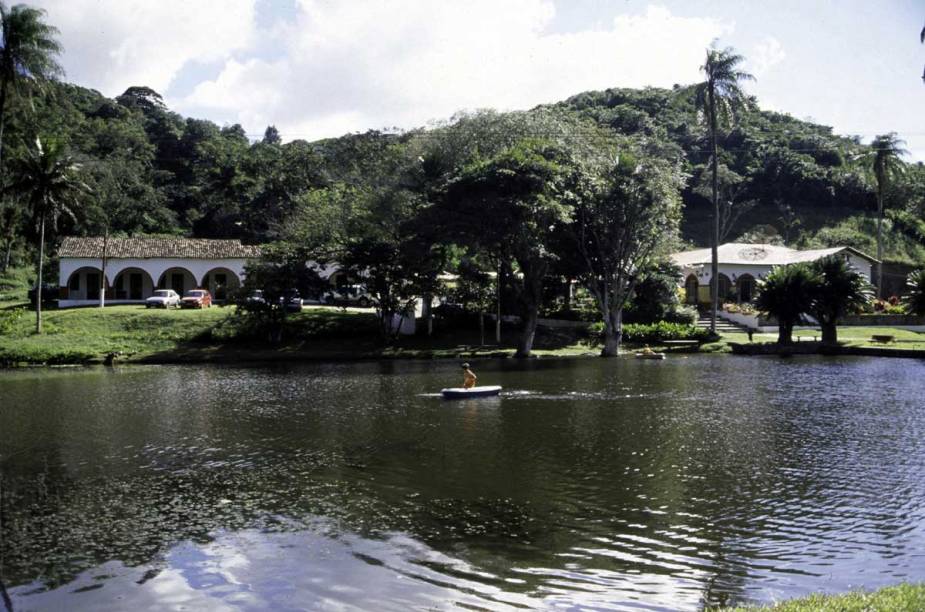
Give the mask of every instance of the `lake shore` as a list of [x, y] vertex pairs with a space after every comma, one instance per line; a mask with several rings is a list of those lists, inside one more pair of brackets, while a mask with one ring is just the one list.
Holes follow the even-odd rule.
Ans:
[[886, 587], [870, 592], [858, 591], [842, 594], [832, 595], [814, 594], [806, 597], [789, 600], [768, 606], [754, 606], [730, 608], [722, 608], [726, 612], [865, 612], [869, 611], [898, 612], [916, 612], [925, 609], [925, 583], [903, 583], [902, 584]]
[[[241, 322], [233, 307], [217, 307], [204, 310], [150, 310], [134, 305], [45, 311], [42, 335], [34, 334], [34, 312], [19, 306], [0, 309], [8, 317], [6, 328], [0, 331], [0, 367], [63, 365], [88, 365], [108, 363], [169, 364], [225, 363], [230, 364], [329, 361], [333, 362], [406, 359], [512, 359], [516, 349], [517, 329], [504, 327], [501, 344], [494, 344], [493, 329], [486, 329], [485, 345], [477, 329], [436, 329], [433, 336], [407, 336], [387, 345], [378, 336], [375, 314], [370, 310], [310, 307], [288, 317], [282, 342], [273, 345], [261, 338], [241, 338]], [[838, 354], [921, 358], [925, 353], [925, 333], [889, 328], [840, 327], [838, 336], [844, 343]], [[743, 333], [725, 333], [719, 341], [692, 347], [669, 347], [653, 342], [651, 348], [668, 353], [723, 353], [761, 354], [777, 352], [764, 349], [776, 340], [776, 334], [754, 334], [753, 342]], [[599, 347], [591, 339], [540, 328], [533, 353], [536, 358], [585, 358], [599, 356]], [[792, 354], [817, 353], [818, 332], [804, 330], [796, 331]], [[872, 339], [879, 334], [896, 338], [887, 348]], [[639, 347], [625, 342], [624, 352], [630, 354]]]

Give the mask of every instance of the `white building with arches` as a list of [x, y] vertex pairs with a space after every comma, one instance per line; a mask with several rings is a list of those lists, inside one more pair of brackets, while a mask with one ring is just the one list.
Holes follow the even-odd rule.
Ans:
[[158, 288], [174, 289], [180, 294], [195, 288], [208, 289], [215, 300], [221, 302], [243, 283], [246, 263], [260, 256], [260, 247], [244, 245], [238, 240], [193, 239], [168, 236], [123, 238], [115, 237], [64, 237], [59, 249], [59, 307], [68, 307], [99, 304], [101, 289], [105, 286], [105, 303], [142, 303]]
[[[757, 280], [763, 278], [775, 267], [801, 262], [811, 262], [831, 256], [842, 257], [870, 282], [872, 275], [872, 268], [877, 263], [876, 259], [852, 247], [837, 247], [809, 250], [797, 250], [783, 246], [767, 244], [728, 243], [718, 246], [718, 289], [721, 302], [750, 303], [755, 297]], [[671, 256], [673, 261], [682, 270], [685, 302], [692, 305], [709, 304], [711, 300], [711, 248], [706, 248], [676, 253]]]

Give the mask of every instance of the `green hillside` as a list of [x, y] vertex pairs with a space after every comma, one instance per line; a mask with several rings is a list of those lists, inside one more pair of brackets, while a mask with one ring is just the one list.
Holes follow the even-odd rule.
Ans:
[[[753, 202], [731, 227], [724, 241], [739, 239], [746, 241], [767, 240], [800, 247], [847, 245], [875, 254], [876, 200], [873, 180], [868, 171], [870, 148], [860, 143], [858, 138], [833, 134], [831, 128], [759, 108], [756, 100], [720, 139], [720, 162], [739, 179], [733, 191], [736, 202]], [[708, 158], [708, 138], [698, 119], [691, 88], [617, 89], [581, 93], [557, 104], [619, 132], [672, 141], [683, 149], [691, 179], [683, 194], [685, 205], [683, 237], [692, 244], [705, 247], [709, 242], [712, 215], [709, 199], [696, 188]], [[906, 263], [925, 262], [925, 171], [921, 164], [910, 165], [901, 183], [888, 195], [885, 228], [885, 259]]]
[[[155, 91], [135, 86], [113, 100], [73, 84], [53, 84], [14, 98], [5, 140], [10, 159], [22, 154], [37, 133], [42, 139], [64, 141], [81, 164], [93, 196], [75, 220], [64, 218], [51, 239], [67, 234], [128, 233], [171, 233], [204, 237], [236, 237], [253, 242], [273, 241], [294, 212], [319, 189], [344, 184], [366, 188], [403, 171], [401, 158], [414, 156], [435, 132], [422, 129], [399, 134], [373, 131], [314, 142], [296, 140], [283, 144], [275, 128], [268, 128], [264, 138], [253, 143], [239, 125], [221, 127], [207, 120], [186, 118], [170, 110]], [[870, 149], [855, 138], [833, 134], [830, 128], [758, 108], [756, 101], [735, 126], [720, 137], [721, 160], [729, 188], [725, 195], [737, 203], [750, 202], [748, 210], [730, 225], [725, 240], [778, 241], [801, 247], [848, 245], [873, 253], [875, 197], [865, 158]], [[699, 187], [707, 158], [707, 137], [697, 117], [690, 88], [617, 89], [581, 93], [562, 102], [520, 114], [553, 112], [592, 122], [609, 131], [642, 138], [670, 154], [681, 153], [689, 180], [682, 194], [685, 207], [682, 235], [687, 244], [708, 245], [711, 206]], [[888, 260], [910, 263], [925, 262], [925, 169], [913, 164], [888, 198], [885, 246]], [[16, 264], [30, 261], [32, 226], [25, 214], [0, 214], [0, 233]], [[468, 153], [477, 157], [479, 145], [470, 146]]]

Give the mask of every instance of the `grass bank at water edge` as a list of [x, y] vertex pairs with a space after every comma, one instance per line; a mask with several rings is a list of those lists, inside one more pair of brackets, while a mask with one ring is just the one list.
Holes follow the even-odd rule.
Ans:
[[872, 592], [856, 591], [844, 594], [834, 595], [813, 594], [807, 597], [787, 601], [765, 607], [722, 608], [723, 612], [920, 612], [925, 611], [925, 584], [904, 584], [887, 587]]

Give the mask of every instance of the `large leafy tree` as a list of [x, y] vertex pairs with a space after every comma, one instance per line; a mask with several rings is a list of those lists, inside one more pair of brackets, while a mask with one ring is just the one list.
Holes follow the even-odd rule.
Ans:
[[569, 154], [562, 148], [546, 140], [525, 139], [509, 149], [487, 160], [471, 164], [448, 186], [444, 210], [449, 218], [447, 227], [452, 226], [459, 239], [493, 255], [502, 262], [513, 258], [518, 269], [513, 281], [522, 307], [523, 329], [517, 346], [516, 357], [529, 357], [532, 349], [543, 292], [543, 282], [556, 255], [550, 247], [557, 232], [561, 232], [570, 220], [573, 209], [575, 166]]
[[779, 328], [778, 345], [792, 345], [792, 329], [801, 319], [803, 314], [808, 310], [810, 302], [819, 283], [819, 274], [808, 264], [803, 262], [774, 268], [764, 279], [758, 280], [758, 290], [755, 305], [758, 310], [766, 312], [777, 319]]
[[56, 28], [44, 22], [45, 11], [21, 4], [9, 8], [0, 0], [0, 26], [2, 38], [0, 49], [0, 168], [2, 168], [3, 136], [6, 119], [6, 103], [9, 95], [21, 81], [51, 79], [63, 74], [63, 70], [56, 61], [56, 57], [62, 49], [55, 38], [59, 32]]
[[877, 223], [877, 297], [882, 297], [882, 267], [883, 251], [882, 228], [884, 212], [884, 198], [891, 186], [891, 181], [902, 173], [904, 166], [902, 156], [908, 153], [903, 147], [905, 142], [892, 132], [874, 138], [869, 156], [871, 160], [871, 170], [877, 184], [877, 208], [878, 212]]
[[46, 225], [50, 223], [53, 229], [57, 229], [58, 220], [63, 215], [74, 217], [74, 211], [79, 204], [82, 195], [89, 192], [89, 188], [83, 183], [78, 174], [78, 167], [66, 153], [59, 141], [52, 140], [45, 146], [37, 139], [35, 148], [29, 149], [28, 155], [13, 166], [13, 181], [8, 187], [6, 191], [22, 198], [30, 208], [39, 235], [37, 271], [36, 314], [36, 333], [42, 333], [42, 287]]
[[822, 332], [822, 343], [828, 345], [835, 345], [837, 341], [837, 321], [845, 315], [859, 312], [872, 298], [873, 293], [867, 280], [844, 259], [833, 256], [812, 263], [811, 268], [817, 276], [817, 281], [812, 289], [807, 311], [819, 322]]
[[623, 311], [644, 269], [654, 264], [659, 255], [663, 255], [677, 235], [681, 213], [679, 190], [682, 185], [682, 177], [676, 167], [659, 159], [626, 152], [621, 153], [619, 160], [605, 179], [599, 192], [579, 199], [575, 209], [575, 221], [572, 227], [576, 245], [583, 261], [580, 279], [595, 299], [604, 322], [604, 344], [601, 355], [607, 357], [617, 355], [622, 336]]
[[748, 106], [748, 99], [741, 86], [742, 81], [755, 80], [752, 75], [741, 70], [740, 65], [745, 59], [731, 48], [722, 49], [710, 48], [707, 52], [705, 63], [701, 68], [707, 79], [695, 87], [696, 104], [704, 119], [709, 133], [711, 177], [711, 199], [713, 207], [713, 224], [711, 242], [712, 253], [711, 268], [711, 329], [715, 334], [718, 302], [718, 249], [720, 238], [720, 220], [718, 154], [718, 133], [721, 126], [736, 116], [739, 111]]

